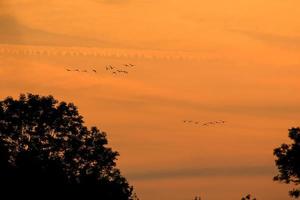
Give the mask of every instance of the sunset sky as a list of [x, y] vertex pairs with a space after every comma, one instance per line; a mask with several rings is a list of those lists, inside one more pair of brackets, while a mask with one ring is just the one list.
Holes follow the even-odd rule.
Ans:
[[[0, 99], [10, 96], [16, 97], [21, 93], [29, 92], [44, 95], [51, 95], [62, 101], [74, 102], [83, 116], [87, 126], [96, 126], [108, 134], [109, 146], [120, 152], [118, 166], [124, 175], [134, 187], [141, 200], [191, 200], [198, 194], [205, 200], [230, 199], [239, 199], [248, 192], [263, 200], [277, 200], [288, 199], [288, 191], [291, 187], [271, 181], [276, 172], [272, 150], [284, 142], [289, 142], [287, 129], [300, 124], [300, 66], [300, 0], [213, 0], [209, 1], [195, 0], [42, 0], [0, 0]], [[130, 63], [137, 65], [129, 70], [129, 74], [113, 75], [104, 70], [106, 65], [119, 66]], [[184, 124], [182, 120], [194, 120], [202, 123], [219, 120], [224, 120], [228, 123], [211, 126]], [[66, 72], [66, 68], [71, 69], [89, 70], [89, 73]], [[92, 73], [91, 69], [96, 69], [98, 74]]]

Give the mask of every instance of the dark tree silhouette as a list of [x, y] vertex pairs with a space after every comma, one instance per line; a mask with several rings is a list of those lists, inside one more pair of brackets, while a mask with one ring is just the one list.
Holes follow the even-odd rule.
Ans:
[[193, 199], [196, 200], [201, 200], [201, 197], [199, 196], [197, 196]]
[[[274, 181], [279, 181], [288, 184], [293, 183], [291, 184], [298, 185], [300, 182], [300, 128], [292, 128], [290, 129], [289, 130], [289, 138], [293, 140], [293, 144], [283, 144], [278, 148], [274, 149], [274, 154], [276, 158], [275, 162], [278, 169], [279, 173], [278, 175], [274, 177]], [[300, 190], [298, 189], [293, 189], [289, 194], [293, 197], [298, 198], [300, 195]]]
[[240, 200], [255, 200], [257, 199], [251, 196], [253, 195], [249, 194], [247, 195]]
[[0, 179], [1, 189], [10, 187], [18, 189], [24, 187], [41, 188], [49, 194], [57, 194], [63, 192], [67, 195], [75, 197], [78, 195], [88, 195], [94, 199], [109, 200], [129, 200], [133, 199], [132, 188], [116, 167], [116, 159], [119, 154], [106, 146], [107, 144], [106, 134], [100, 131], [95, 127], [88, 129], [83, 123], [83, 118], [78, 112], [77, 108], [71, 103], [59, 102], [51, 96], [42, 96], [30, 94], [26, 95], [22, 95], [16, 100], [10, 97], [0, 102]]

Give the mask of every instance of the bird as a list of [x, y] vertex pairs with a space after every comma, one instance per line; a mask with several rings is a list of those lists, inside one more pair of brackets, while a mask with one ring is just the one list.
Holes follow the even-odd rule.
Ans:
[[106, 70], [110, 70], [114, 69], [114, 67], [110, 65], [108, 65], [107, 67], [106, 65]]
[[69, 71], [71, 71], [73, 70], [67, 69], [65, 70]]
[[79, 72], [81, 71], [78, 69], [73, 70]]
[[129, 65], [127, 64], [123, 64], [124, 66], [129, 67]]
[[82, 70], [82, 72], [87, 73], [87, 70]]
[[95, 73], [96, 73], [98, 72], [94, 69], [91, 70]]
[[128, 64], [132, 67], [136, 65], [130, 64]]
[[112, 72], [112, 73], [116, 75], [118, 73], [116, 71]]

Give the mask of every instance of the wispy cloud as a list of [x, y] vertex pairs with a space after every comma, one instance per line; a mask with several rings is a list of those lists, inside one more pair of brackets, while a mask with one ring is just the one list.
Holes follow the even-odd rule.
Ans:
[[[0, 34], [0, 42], [3, 43], [22, 43], [21, 36], [21, 29], [24, 28], [20, 26], [17, 21], [13, 16], [7, 15], [1, 15], [0, 18], [0, 27], [1, 25]], [[0, 6], [1, 8], [1, 4]]]
[[108, 42], [92, 39], [73, 36], [56, 33], [49, 32], [29, 27], [21, 23], [15, 18], [11, 15], [0, 15], [0, 43], [5, 44], [39, 45], [60, 46], [75, 46], [96, 47], [94, 46], [102, 47], [106, 47], [112, 44], [108, 44]]
[[272, 178], [272, 175], [276, 174], [275, 168], [271, 166], [236, 166], [232, 167], [226, 167], [204, 168], [195, 168], [177, 169], [149, 171], [128, 172], [127, 175], [132, 180], [142, 180], [165, 179], [170, 179], [198, 177], [220, 177], [224, 176], [228, 177], [235, 176], [261, 176], [268, 175]]
[[129, 0], [93, 0], [100, 3], [111, 4], [126, 4], [131, 1]]
[[267, 43], [279, 46], [283, 46], [292, 48], [296, 48], [299, 49], [300, 41], [300, 37], [298, 36], [283, 35], [266, 32], [263, 32], [255, 30], [247, 30], [231, 28], [232, 29], [228, 29], [229, 31], [243, 35], [244, 35], [250, 38], [261, 41]]

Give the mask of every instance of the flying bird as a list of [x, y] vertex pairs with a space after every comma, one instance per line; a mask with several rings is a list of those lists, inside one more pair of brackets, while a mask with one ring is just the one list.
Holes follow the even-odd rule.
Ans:
[[106, 65], [106, 70], [111, 70], [115, 68], [110, 65], [108, 65], [107, 67]]
[[91, 70], [95, 73], [97, 73], [97, 71], [95, 69]]

